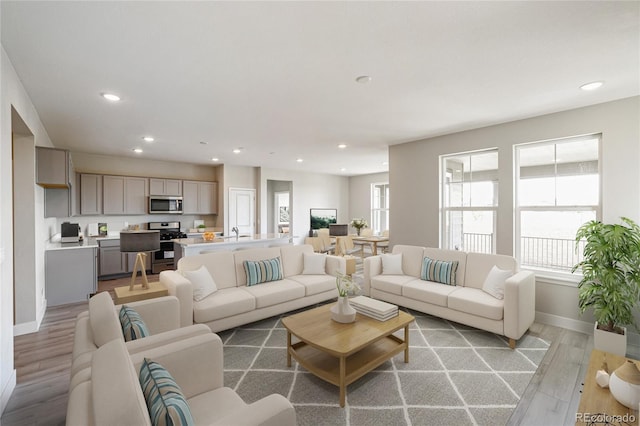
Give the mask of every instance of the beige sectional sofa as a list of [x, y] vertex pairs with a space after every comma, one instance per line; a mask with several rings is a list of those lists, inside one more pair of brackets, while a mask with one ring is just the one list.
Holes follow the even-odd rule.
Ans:
[[151, 425], [149, 412], [138, 376], [144, 357], [156, 362], [167, 370], [180, 388], [188, 405], [189, 412], [196, 425], [235, 425], [294, 426], [296, 422], [295, 409], [283, 395], [273, 394], [248, 405], [231, 389], [223, 386], [223, 357], [222, 342], [218, 336], [210, 332], [205, 334], [174, 342], [133, 355], [129, 354], [123, 340], [115, 339], [99, 347], [92, 358], [89, 378], [70, 390], [66, 421], [68, 426], [103, 425]]
[[[308, 245], [288, 245], [278, 247], [249, 249], [237, 251], [217, 252], [184, 257], [179, 259], [177, 271], [161, 271], [160, 282], [167, 287], [170, 295], [177, 297], [180, 301], [181, 325], [186, 326], [194, 322], [205, 324], [215, 332], [227, 329], [332, 299], [337, 297], [336, 272], [346, 273], [346, 262], [344, 258], [336, 256], [315, 254], [312, 247]], [[282, 266], [282, 279], [248, 286], [244, 261], [260, 261], [279, 258]], [[189, 275], [188, 271], [200, 271], [203, 265], [215, 283], [215, 291], [200, 300], [194, 300], [194, 285], [184, 275]], [[322, 271], [317, 269], [318, 256], [324, 256]]]
[[[391, 255], [401, 254], [401, 262], [402, 270], [391, 274], [383, 272], [383, 260], [381, 256], [367, 257], [364, 262], [364, 293], [376, 299], [381, 300], [508, 337], [510, 348], [515, 348], [516, 341], [524, 334], [533, 323], [535, 314], [535, 277], [531, 271], [519, 271], [516, 260], [510, 256], [473, 253], [405, 245], [395, 245]], [[421, 279], [423, 261], [425, 257], [435, 260], [458, 262], [454, 285], [450, 285]], [[508, 272], [509, 277], [504, 281], [504, 298], [500, 300], [482, 289], [493, 266]], [[391, 262], [389, 257], [385, 262]]]

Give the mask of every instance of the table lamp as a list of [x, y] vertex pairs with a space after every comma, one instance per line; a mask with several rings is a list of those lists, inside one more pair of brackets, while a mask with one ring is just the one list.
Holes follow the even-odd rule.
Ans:
[[142, 272], [142, 289], [149, 289], [146, 273], [146, 252], [154, 252], [160, 250], [160, 235], [159, 231], [140, 230], [138, 231], [124, 231], [120, 233], [120, 251], [124, 253], [137, 253], [135, 265], [133, 269], [130, 287], [130, 292], [134, 288], [138, 267]]

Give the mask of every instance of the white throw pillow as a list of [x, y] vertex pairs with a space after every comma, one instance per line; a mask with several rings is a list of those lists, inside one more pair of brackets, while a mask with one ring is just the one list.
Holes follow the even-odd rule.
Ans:
[[201, 301], [209, 295], [217, 291], [217, 287], [212, 277], [204, 265], [194, 271], [184, 271], [183, 274], [193, 285], [193, 299], [196, 301]]
[[382, 266], [382, 275], [403, 275], [402, 264], [402, 253], [397, 254], [381, 254]]
[[483, 284], [482, 290], [494, 297], [498, 299], [503, 299], [504, 297], [505, 280], [512, 276], [512, 272], [508, 270], [503, 270], [494, 265], [490, 271], [488, 275]]
[[303, 253], [303, 275], [324, 275], [326, 270], [325, 266], [326, 264], [326, 255], [313, 253], [314, 254]]

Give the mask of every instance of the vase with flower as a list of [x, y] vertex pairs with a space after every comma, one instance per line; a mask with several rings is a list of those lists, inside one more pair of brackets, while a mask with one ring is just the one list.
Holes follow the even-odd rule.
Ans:
[[368, 225], [367, 221], [363, 218], [353, 218], [351, 222], [350, 223], [351, 226], [355, 228], [358, 236], [360, 236], [361, 232], [362, 229], [368, 227]]
[[342, 323], [350, 323], [355, 321], [356, 314], [356, 310], [350, 305], [348, 296], [357, 293], [360, 289], [360, 287], [350, 276], [337, 272], [336, 281], [339, 296], [338, 301], [330, 310], [331, 312], [331, 317], [334, 321]]

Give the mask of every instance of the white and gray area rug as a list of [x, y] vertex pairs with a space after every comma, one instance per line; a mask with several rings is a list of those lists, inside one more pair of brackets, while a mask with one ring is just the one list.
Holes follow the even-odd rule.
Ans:
[[345, 408], [339, 407], [339, 388], [314, 376], [294, 361], [289, 369], [286, 365], [286, 332], [279, 319], [292, 313], [271, 318], [219, 333], [224, 343], [225, 386], [232, 388], [249, 404], [271, 393], [280, 393], [289, 399], [295, 407], [299, 425], [345, 425], [350, 426], [373, 425], [505, 425], [549, 347], [548, 343], [536, 337], [526, 335], [518, 341], [516, 350], [509, 349], [507, 339], [499, 336], [410, 310], [406, 310], [417, 319], [410, 327], [410, 363], [404, 364], [403, 352], [348, 386]]

